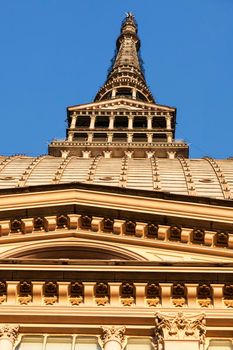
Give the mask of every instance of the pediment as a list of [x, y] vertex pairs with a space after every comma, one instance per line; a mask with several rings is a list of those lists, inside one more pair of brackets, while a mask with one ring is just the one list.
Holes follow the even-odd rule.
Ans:
[[0, 260], [9, 259], [14, 259], [22, 261], [27, 260], [39, 261], [44, 260], [68, 260], [72, 261], [76, 260], [89, 261], [143, 261], [159, 263], [175, 263], [190, 262], [215, 263], [232, 262], [233, 253], [226, 255], [219, 249], [207, 249], [203, 247], [198, 250], [194, 248], [189, 250], [185, 247], [178, 246], [170, 242], [165, 244], [152, 244], [152, 242], [141, 242], [140, 239], [124, 239], [117, 237], [113, 239], [109, 235], [88, 233], [81, 230], [76, 231], [70, 230], [67, 232], [56, 232], [45, 234], [33, 234], [22, 237], [13, 237], [9, 240], [1, 238]]
[[[145, 196], [145, 191], [129, 191], [112, 188], [84, 185], [77, 186], [71, 185], [47, 186], [11, 190], [1, 195], [0, 213], [2, 218], [0, 222], [1, 241], [0, 250], [0, 258], [10, 258], [33, 257], [36, 251], [30, 248], [26, 254], [26, 249], [32, 243], [51, 246], [55, 241], [57, 246], [64, 243], [64, 239], [69, 239], [73, 244], [64, 246], [69, 254], [68, 258], [73, 259], [80, 250], [81, 241], [85, 247], [87, 256], [91, 257], [90, 246], [95, 245], [99, 258], [103, 253], [104, 259], [115, 260], [119, 259], [127, 260], [162, 261], [230, 261], [233, 257], [233, 241], [232, 234], [218, 229], [231, 228], [233, 207], [199, 203], [198, 200], [191, 202], [175, 198], [162, 199], [161, 194], [156, 198], [155, 193], [150, 197], [149, 190]], [[194, 237], [195, 224], [206, 225], [210, 222], [215, 229], [205, 229], [199, 232], [198, 240]], [[42, 246], [38, 246], [38, 257], [45, 257]], [[61, 250], [57, 248], [58, 259], [62, 259]], [[173, 224], [163, 224], [165, 219], [173, 222]], [[50, 248], [49, 255], [53, 259], [52, 252]], [[71, 251], [75, 243], [75, 252]], [[177, 227], [173, 225], [177, 222]], [[85, 254], [81, 256], [85, 259]]]
[[68, 111], [89, 110], [101, 109], [105, 110], [114, 109], [119, 109], [132, 110], [130, 111], [137, 110], [146, 109], [162, 111], [167, 112], [175, 111], [175, 108], [168, 106], [161, 105], [152, 103], [148, 103], [134, 100], [125, 98], [118, 98], [116, 99], [106, 100], [99, 102], [95, 102], [84, 104], [76, 105], [68, 107]]

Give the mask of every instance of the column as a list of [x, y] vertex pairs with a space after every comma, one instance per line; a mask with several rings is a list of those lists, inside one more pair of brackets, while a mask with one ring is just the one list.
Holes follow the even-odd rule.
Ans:
[[135, 99], [136, 99], [137, 91], [134, 87], [132, 90], [132, 98]]
[[91, 117], [90, 125], [90, 129], [94, 129], [95, 127], [95, 123], [96, 117], [97, 116], [93, 115]]
[[0, 349], [3, 350], [13, 350], [14, 344], [16, 340], [18, 335], [19, 327], [18, 325], [4, 325], [0, 326]]
[[155, 340], [158, 349], [171, 350], [199, 350], [203, 349], [205, 338], [206, 331], [205, 318], [204, 314], [190, 317], [186, 317], [183, 313], [179, 312], [174, 314], [174, 316], [169, 315], [165, 315], [157, 313], [155, 319]]
[[113, 139], [113, 133], [108, 133], [107, 136], [107, 141], [108, 143], [112, 143]]
[[71, 129], [75, 128], [76, 124], [77, 117], [77, 113], [75, 111], [72, 115], [71, 124], [70, 123], [70, 128], [73, 128]]
[[88, 133], [88, 137], [87, 142], [91, 143], [93, 140], [93, 134], [92, 133]]
[[122, 350], [125, 344], [125, 337], [124, 335], [125, 331], [125, 327], [121, 326], [122, 327], [111, 326], [109, 327], [102, 327], [103, 333], [101, 337], [102, 342], [104, 350]]
[[133, 117], [131, 114], [128, 118], [128, 129], [133, 129]]
[[147, 129], [152, 129], [152, 121], [153, 117], [152, 116], [148, 116], [147, 119]]
[[171, 129], [171, 117], [168, 112], [165, 118], [166, 118], [166, 127], [167, 129]]
[[133, 133], [128, 133], [127, 137], [127, 141], [128, 143], [132, 143], [133, 135]]
[[114, 119], [115, 119], [113, 115], [111, 115], [109, 119], [109, 129], [113, 129], [114, 127]]
[[172, 141], [172, 133], [167, 133], [167, 141], [168, 143], [172, 143], [173, 139]]
[[153, 134], [151, 133], [147, 133], [147, 141], [148, 143], [152, 143], [153, 141]]
[[112, 92], [112, 98], [116, 98], [116, 89], [113, 89]]
[[68, 141], [73, 141], [73, 134], [74, 133], [70, 132], [68, 134]]

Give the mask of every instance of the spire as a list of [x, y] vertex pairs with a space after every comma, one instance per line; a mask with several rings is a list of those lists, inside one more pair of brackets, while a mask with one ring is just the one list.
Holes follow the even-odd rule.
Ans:
[[132, 13], [127, 13], [125, 18], [122, 23], [121, 28], [121, 32], [116, 42], [116, 52], [105, 83], [100, 89], [95, 97], [95, 101], [111, 99], [119, 97], [132, 98], [136, 100], [142, 100], [146, 102], [154, 103], [154, 99], [146, 83], [140, 55], [140, 40], [137, 34], [138, 28], [134, 17]]

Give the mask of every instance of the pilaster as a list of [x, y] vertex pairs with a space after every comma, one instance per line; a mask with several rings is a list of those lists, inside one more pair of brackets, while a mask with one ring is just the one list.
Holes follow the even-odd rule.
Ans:
[[164, 315], [157, 313], [155, 319], [155, 342], [159, 350], [187, 350], [185, 349], [194, 350], [198, 350], [203, 349], [205, 338], [206, 331], [205, 318], [204, 314], [191, 317], [186, 317], [183, 313], [179, 312], [173, 316], [169, 315]]

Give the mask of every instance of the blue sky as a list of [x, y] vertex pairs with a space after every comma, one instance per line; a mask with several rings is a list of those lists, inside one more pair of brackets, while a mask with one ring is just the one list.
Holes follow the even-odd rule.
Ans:
[[190, 145], [191, 157], [211, 156], [218, 158], [225, 158], [233, 155], [233, 0], [227, 0], [19, 0], [0, 0], [0, 38], [1, 44], [0, 67], [0, 106], [1, 124], [0, 155], [21, 154], [38, 155], [47, 153], [47, 144], [54, 138], [64, 138], [65, 132], [66, 107], [91, 101], [106, 78], [106, 73], [114, 53], [115, 44], [125, 12], [130, 11], [134, 13], [139, 26], [139, 33], [142, 44], [142, 54], [147, 81], [158, 103], [177, 107], [177, 138], [186, 140]]

